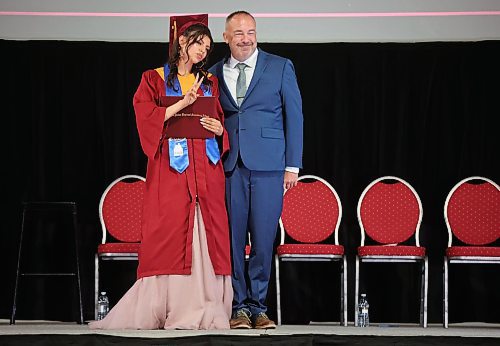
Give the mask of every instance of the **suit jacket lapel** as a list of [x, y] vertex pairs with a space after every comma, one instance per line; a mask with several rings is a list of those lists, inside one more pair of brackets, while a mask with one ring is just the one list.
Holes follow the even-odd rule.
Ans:
[[259, 53], [257, 59], [256, 67], [249, 86], [245, 95], [245, 99], [248, 97], [261, 77], [264, 70], [267, 65], [268, 55], [267, 53], [259, 49]]
[[225, 81], [223, 68], [226, 60], [228, 59], [226, 57], [223, 61], [216, 66], [216, 76], [220, 76], [219, 81], [219, 88], [221, 93], [224, 93], [227, 98], [235, 108], [239, 108], [238, 107], [229, 90]]

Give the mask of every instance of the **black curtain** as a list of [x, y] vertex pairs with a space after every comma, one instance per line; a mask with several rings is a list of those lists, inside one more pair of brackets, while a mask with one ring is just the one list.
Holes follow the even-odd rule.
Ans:
[[[339, 193], [344, 211], [339, 240], [346, 247], [349, 263], [349, 320], [353, 320], [354, 290], [354, 255], [361, 238], [356, 217], [356, 205], [361, 192], [372, 180], [385, 175], [395, 175], [407, 180], [420, 195], [424, 211], [420, 240], [428, 250], [430, 267], [429, 284], [429, 323], [442, 322], [442, 264], [448, 236], [443, 217], [443, 205], [448, 192], [462, 177], [481, 175], [500, 183], [499, 149], [500, 141], [495, 121], [499, 114], [500, 41], [476, 42], [382, 43], [260, 44], [261, 49], [292, 59], [303, 98], [304, 124], [304, 167], [301, 173], [318, 175], [329, 181]], [[17, 256], [22, 200], [77, 201], [83, 294], [86, 320], [93, 318], [93, 257], [101, 235], [97, 209], [101, 193], [111, 181], [124, 174], [145, 174], [146, 159], [140, 148], [132, 105], [132, 98], [144, 70], [162, 66], [167, 56], [167, 43], [128, 43], [0, 40], [1, 75], [4, 87], [0, 95], [2, 110], [3, 191], [1, 259], [5, 265], [0, 293], [0, 318], [7, 318], [10, 314]], [[305, 323], [309, 321], [338, 320], [338, 282], [333, 265], [285, 264], [282, 271], [284, 322]], [[371, 321], [418, 322], [419, 270], [416, 266], [366, 265], [361, 287], [368, 292]], [[450, 321], [475, 321], [500, 322], [494, 307], [500, 306], [500, 268], [493, 266], [461, 266], [450, 271]], [[21, 297], [19, 319], [48, 318], [52, 304], [35, 304]], [[25, 281], [25, 294], [33, 300], [52, 299], [65, 287], [62, 283], [50, 292], [44, 284]], [[106, 273], [108, 282], [128, 277], [111, 295], [115, 302], [135, 279], [132, 266], [121, 271], [109, 268]], [[224, 44], [216, 44], [211, 64], [229, 52]], [[269, 297], [270, 315], [275, 316], [275, 285], [271, 284]], [[43, 261], [41, 251], [24, 254], [36, 261]], [[56, 319], [71, 319], [63, 314]]]

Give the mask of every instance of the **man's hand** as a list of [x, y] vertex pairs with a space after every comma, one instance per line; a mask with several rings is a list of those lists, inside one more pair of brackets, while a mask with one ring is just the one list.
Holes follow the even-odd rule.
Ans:
[[284, 187], [285, 191], [297, 185], [298, 175], [298, 173], [294, 173], [287, 171], [285, 171], [284, 178]]

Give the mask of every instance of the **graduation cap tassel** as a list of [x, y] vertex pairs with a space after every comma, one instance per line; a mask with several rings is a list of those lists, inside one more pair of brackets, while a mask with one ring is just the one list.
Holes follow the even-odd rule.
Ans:
[[175, 40], [177, 37], [177, 27], [176, 22], [174, 19], [172, 30], [173, 28], [173, 39]]

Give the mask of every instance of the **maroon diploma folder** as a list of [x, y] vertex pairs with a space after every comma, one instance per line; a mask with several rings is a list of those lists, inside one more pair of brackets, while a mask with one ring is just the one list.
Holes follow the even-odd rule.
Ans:
[[[186, 107], [169, 119], [166, 124], [165, 135], [168, 138], [210, 138], [214, 137], [214, 133], [205, 129], [200, 122], [201, 117], [210, 117], [217, 118], [217, 105], [216, 98], [212, 96], [199, 96], [194, 103]], [[177, 102], [183, 98], [183, 96], [160, 96], [159, 105], [163, 107], [167, 107]]]

